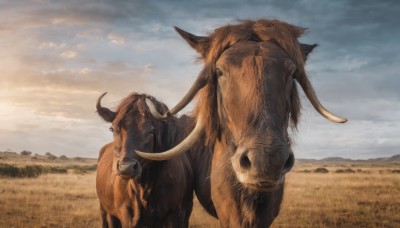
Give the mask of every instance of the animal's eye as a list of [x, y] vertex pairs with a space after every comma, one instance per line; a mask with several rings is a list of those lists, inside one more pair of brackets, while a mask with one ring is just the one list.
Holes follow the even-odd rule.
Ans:
[[218, 78], [224, 75], [223, 71], [219, 68], [216, 68], [216, 74]]
[[155, 130], [153, 129], [152, 128], [149, 132], [150, 135], [154, 135], [155, 134]]
[[114, 128], [112, 126], [108, 129], [112, 132], [114, 132]]

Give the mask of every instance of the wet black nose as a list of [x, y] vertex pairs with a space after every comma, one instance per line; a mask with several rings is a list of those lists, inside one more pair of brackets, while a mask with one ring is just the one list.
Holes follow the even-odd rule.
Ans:
[[127, 159], [123, 159], [117, 163], [117, 169], [120, 175], [133, 176], [140, 176], [141, 174], [142, 169], [140, 164], [137, 160], [133, 159], [129, 160]]

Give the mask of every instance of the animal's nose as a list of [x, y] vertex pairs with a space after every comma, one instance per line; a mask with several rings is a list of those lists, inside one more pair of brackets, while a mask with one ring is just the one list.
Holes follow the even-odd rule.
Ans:
[[291, 150], [288, 158], [284, 165], [283, 169], [282, 174], [284, 174], [290, 171], [292, 168], [294, 164], [295, 158], [294, 160], [294, 155], [292, 151]]
[[231, 159], [232, 164], [235, 171], [241, 173], [242, 175], [259, 176], [267, 176], [272, 179], [279, 179], [280, 176], [290, 171], [294, 164], [294, 157], [293, 153], [290, 148], [276, 149], [275, 153], [269, 153], [269, 154], [264, 151], [251, 150], [243, 146], [237, 148], [235, 155]]
[[245, 173], [251, 170], [254, 163], [253, 158], [254, 158], [246, 147], [239, 147], [236, 152], [234, 157], [232, 157], [232, 164], [236, 170], [242, 173]]
[[241, 168], [241, 169], [246, 170], [250, 169], [252, 165], [252, 161], [250, 159], [248, 155], [248, 151], [247, 149], [243, 151], [240, 156], [239, 160], [239, 164]]
[[133, 159], [130, 160], [126, 159], [121, 159], [117, 164], [117, 169], [120, 175], [133, 176], [140, 176], [141, 174], [142, 169], [140, 164], [137, 160]]

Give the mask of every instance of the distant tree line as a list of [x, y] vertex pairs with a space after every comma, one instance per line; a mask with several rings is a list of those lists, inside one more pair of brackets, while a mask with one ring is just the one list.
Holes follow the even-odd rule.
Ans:
[[96, 170], [97, 166], [96, 164], [92, 165], [85, 165], [81, 166], [77, 165], [72, 165], [63, 167], [53, 166], [30, 165], [23, 167], [18, 167], [13, 165], [0, 163], [0, 177], [23, 178], [28, 178], [37, 177], [43, 174], [64, 174], [68, 173], [68, 170], [73, 170], [75, 173], [82, 174]]

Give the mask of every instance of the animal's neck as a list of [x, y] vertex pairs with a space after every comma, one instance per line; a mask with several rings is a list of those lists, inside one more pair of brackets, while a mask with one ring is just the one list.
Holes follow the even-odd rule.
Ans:
[[235, 152], [235, 146], [231, 144], [232, 142], [223, 134], [214, 149], [213, 163], [211, 180], [212, 198], [216, 207], [218, 216], [221, 221], [221, 224], [229, 224], [230, 227], [264, 227], [272, 222], [279, 212], [281, 202], [283, 193], [283, 185], [276, 190], [271, 192], [259, 192], [243, 187], [237, 179], [234, 171], [230, 162], [230, 158]]
[[193, 129], [195, 125], [195, 119], [192, 117], [185, 115], [184, 115], [179, 118], [174, 120], [175, 121], [173, 125], [174, 128], [169, 131], [171, 132], [175, 132], [175, 135], [174, 140], [177, 142], [174, 142], [175, 144], [182, 141], [184, 139], [188, 136], [188, 135]]
[[156, 152], [160, 152], [168, 150], [179, 143], [187, 136], [186, 131], [186, 127], [185, 125], [187, 121], [189, 121], [187, 116], [184, 116], [176, 120], [175, 118], [166, 121], [162, 121], [159, 126], [156, 143]]
[[143, 169], [141, 177], [138, 179], [134, 179], [130, 180], [133, 193], [134, 194], [138, 196], [143, 205], [147, 205], [147, 200], [149, 196], [154, 188], [154, 184], [158, 182], [155, 180], [158, 180], [163, 168], [165, 165], [166, 161], [154, 161], [147, 167]]
[[242, 227], [263, 227], [271, 224], [279, 212], [281, 202], [283, 193], [283, 185], [276, 190], [271, 192], [256, 192], [252, 190], [243, 189], [240, 191], [238, 191], [237, 199], [240, 206], [242, 218]]

